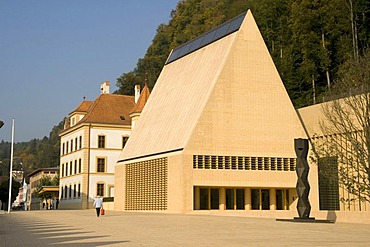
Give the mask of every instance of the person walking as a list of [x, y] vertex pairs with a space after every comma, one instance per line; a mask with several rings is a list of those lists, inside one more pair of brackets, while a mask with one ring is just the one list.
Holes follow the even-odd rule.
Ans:
[[94, 201], [94, 205], [93, 203], [94, 207], [95, 205], [97, 217], [101, 216], [100, 215], [100, 210], [102, 207], [103, 203], [101, 198], [99, 197], [101, 196], [97, 196]]

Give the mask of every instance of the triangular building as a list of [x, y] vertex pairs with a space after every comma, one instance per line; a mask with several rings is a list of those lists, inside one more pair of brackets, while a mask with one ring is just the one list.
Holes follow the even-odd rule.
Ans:
[[[296, 182], [294, 142], [294, 138], [307, 138], [304, 130], [251, 13], [248, 11], [172, 51], [160, 75], [144, 109], [120, 157], [115, 169], [115, 210], [164, 210], [168, 212], [189, 212], [199, 210], [214, 210], [222, 212], [242, 210], [262, 214], [277, 210], [285, 211], [288, 215], [295, 213], [296, 194], [295, 189]], [[311, 184], [311, 194], [315, 195], [317, 188]], [[316, 176], [314, 172], [310, 175], [314, 182]], [[317, 207], [313, 199], [313, 209]]]

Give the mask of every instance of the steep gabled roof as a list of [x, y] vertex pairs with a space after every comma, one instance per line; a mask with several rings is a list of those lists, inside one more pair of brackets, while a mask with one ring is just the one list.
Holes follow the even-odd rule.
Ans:
[[110, 94], [100, 94], [89, 109], [87, 113], [81, 120], [79, 123], [102, 123], [107, 124], [130, 125], [131, 121], [129, 114], [135, 105], [133, 96], [120, 95]]
[[136, 113], [141, 113], [144, 108], [145, 105], [148, 100], [150, 95], [150, 91], [146, 83], [140, 94], [138, 101], [135, 106], [131, 112], [131, 114]]
[[155, 153], [182, 148], [184, 148], [200, 115], [209, 95], [211, 89], [216, 81], [227, 58], [230, 50], [235, 39], [237, 32], [234, 32], [195, 51], [173, 61], [165, 65], [153, 89], [150, 97], [121, 155], [120, 159]]
[[295, 157], [294, 148], [294, 138], [306, 138], [305, 133], [276, 68], [250, 11], [245, 15], [239, 16], [237, 30], [211, 42], [204, 46], [190, 52], [190, 48], [167, 62], [162, 70], [149, 99], [126, 145], [119, 158], [119, 162], [131, 161], [141, 157], [149, 157], [156, 154], [162, 154], [173, 151], [196, 154], [239, 155], [262, 157]]

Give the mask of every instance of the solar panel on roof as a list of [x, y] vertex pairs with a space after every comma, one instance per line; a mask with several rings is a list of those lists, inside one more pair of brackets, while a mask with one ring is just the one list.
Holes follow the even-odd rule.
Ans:
[[189, 51], [189, 53], [190, 53], [198, 49], [199, 49], [199, 47], [203, 39], [203, 36], [200, 36], [194, 40], [191, 44]]
[[228, 32], [233, 32], [239, 29], [244, 19], [245, 15], [241, 16], [239, 16], [234, 19], [230, 24]]
[[220, 38], [225, 36], [227, 32], [230, 25], [230, 22], [226, 23], [221, 26], [217, 29], [213, 38], [215, 39], [213, 40], [217, 40], [220, 39]]
[[178, 49], [174, 49], [171, 54], [170, 59], [169, 57], [168, 62], [171, 62], [177, 59], [178, 59], [178, 57], [180, 50]]
[[167, 60], [168, 61], [164, 64], [168, 64], [199, 49], [216, 41], [240, 29], [240, 27], [245, 17], [246, 12], [236, 17], [208, 32], [203, 34], [192, 40], [174, 49]]
[[179, 49], [179, 52], [178, 57], [181, 57], [188, 53], [188, 51], [191, 45], [191, 43], [187, 43]]
[[202, 47], [211, 43], [212, 43], [213, 38], [215, 34], [215, 30], [213, 30], [209, 32], [204, 34], [204, 36], [202, 41], [200, 45], [200, 47]]

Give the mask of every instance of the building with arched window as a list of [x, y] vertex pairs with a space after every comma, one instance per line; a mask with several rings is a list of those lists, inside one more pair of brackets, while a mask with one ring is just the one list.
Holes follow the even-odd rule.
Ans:
[[[64, 130], [60, 134], [61, 141], [60, 174], [60, 209], [84, 209], [92, 207], [93, 200], [96, 196], [107, 197], [114, 197], [114, 178], [115, 164], [131, 133], [132, 126], [131, 116], [133, 109], [138, 109], [136, 118], [140, 115], [140, 110], [137, 105], [141, 102], [140, 97], [140, 87], [136, 87], [136, 96], [130, 96], [114, 94], [109, 94], [109, 82], [104, 82], [101, 86], [101, 94], [97, 97], [95, 101], [84, 101], [73, 111], [69, 115], [65, 120]], [[150, 94], [148, 88], [144, 87], [142, 91], [144, 95]]]

